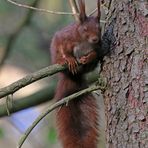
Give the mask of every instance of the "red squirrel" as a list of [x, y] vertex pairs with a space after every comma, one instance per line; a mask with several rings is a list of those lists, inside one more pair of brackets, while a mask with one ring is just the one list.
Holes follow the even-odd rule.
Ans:
[[[50, 49], [52, 61], [53, 64], [57, 63], [62, 65], [67, 64], [68, 66], [68, 70], [64, 71], [59, 74], [59, 80], [55, 95], [55, 98], [57, 101], [65, 97], [74, 93], [87, 87], [84, 78], [84, 74], [89, 71], [93, 69], [98, 61], [98, 49], [100, 42], [101, 38], [100, 19], [100, 1], [98, 0], [98, 15], [95, 17], [91, 16], [87, 17], [85, 11], [85, 4], [84, 0], [78, 0], [79, 9], [80, 13], [79, 18], [80, 21], [69, 25], [57, 32], [55, 34], [52, 40]], [[89, 94], [83, 95], [69, 102], [67, 106], [63, 105], [57, 112], [56, 118], [59, 136], [63, 148], [97, 148], [98, 138], [98, 112], [96, 100], [91, 93]], [[81, 63], [82, 68], [78, 69], [78, 62]]]

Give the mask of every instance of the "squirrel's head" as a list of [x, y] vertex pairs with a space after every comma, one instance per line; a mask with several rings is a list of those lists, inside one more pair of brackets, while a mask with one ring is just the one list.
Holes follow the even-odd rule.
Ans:
[[83, 23], [79, 25], [78, 30], [79, 33], [83, 40], [88, 41], [90, 43], [94, 44], [99, 42], [101, 37], [101, 30], [99, 22], [98, 24], [98, 19], [94, 17], [88, 17]]
[[84, 0], [78, 0], [79, 6], [79, 11], [80, 15], [79, 13], [78, 31], [83, 40], [88, 41], [90, 43], [94, 44], [99, 42], [101, 37], [101, 33], [100, 20], [100, 0], [98, 0], [97, 7], [98, 5], [97, 11], [98, 9], [98, 13], [96, 17], [91, 16], [87, 17], [85, 10], [85, 4]]

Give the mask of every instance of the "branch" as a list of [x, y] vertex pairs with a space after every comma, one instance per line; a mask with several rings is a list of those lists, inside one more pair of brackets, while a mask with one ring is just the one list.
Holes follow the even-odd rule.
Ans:
[[[6, 109], [6, 104], [4, 103], [0, 105], [0, 117], [8, 116], [8, 112], [9, 112], [11, 116], [11, 114], [21, 110], [26, 109], [30, 107], [36, 106], [37, 105], [41, 105], [39, 104], [44, 103], [51, 100], [54, 96], [55, 88], [56, 88], [56, 84], [55, 79], [54, 81], [50, 81], [50, 86], [38, 91], [33, 94], [32, 94], [29, 96], [21, 98], [17, 98], [13, 100], [12, 104], [9, 104], [7, 108]], [[87, 84], [91, 84], [98, 80], [98, 72], [92, 72], [91, 75], [89, 73], [86, 77]]]
[[96, 9], [92, 10], [88, 16], [92, 16], [98, 9], [99, 8], [94, 8]]
[[0, 117], [8, 116], [8, 112], [9, 112], [11, 116], [11, 114], [24, 109], [35, 106], [40, 104], [51, 100], [54, 96], [54, 94], [56, 83], [52, 82], [50, 82], [50, 86], [38, 91], [38, 92], [35, 93], [30, 95], [31, 96], [27, 96], [22, 98], [17, 98], [14, 100], [13, 101], [11, 105], [7, 105], [9, 106], [6, 108], [6, 104], [4, 104], [4, 103], [0, 105]]
[[104, 90], [104, 86], [96, 85], [92, 85], [94, 86], [90, 86], [90, 87], [80, 91], [71, 95], [67, 97], [66, 97], [50, 106], [49, 108], [38, 117], [26, 131], [23, 135], [19, 142], [18, 147], [19, 148], [21, 148], [26, 139], [31, 132], [38, 123], [47, 115], [52, 111], [64, 104], [68, 105], [68, 102], [76, 98], [81, 95], [94, 91], [99, 89], [103, 90], [102, 89]]
[[78, 16], [79, 12], [79, 11], [75, 0], [69, 0], [70, 5], [73, 13], [74, 13], [75, 20], [78, 22], [80, 22], [79, 15]]
[[76, 15], [74, 13], [66, 12], [53, 11], [45, 9], [38, 8], [31, 6], [23, 4], [21, 4], [11, 0], [7, 0], [8, 2], [14, 5], [25, 8], [34, 10], [42, 12], [50, 13], [51, 14], [64, 15]]
[[[92, 12], [90, 12], [89, 16], [88, 14], [89, 17], [93, 15], [98, 9], [99, 8], [95, 8]], [[100, 20], [101, 23], [106, 23], [106, 20]]]
[[65, 70], [68, 67], [66, 66], [62, 66], [58, 64], [56, 64], [51, 66], [50, 66], [40, 70], [29, 75], [9, 85], [5, 87], [0, 89], [0, 98], [4, 97], [8, 95], [12, 94], [18, 90], [36, 81], [41, 79], [52, 75], [61, 71]]

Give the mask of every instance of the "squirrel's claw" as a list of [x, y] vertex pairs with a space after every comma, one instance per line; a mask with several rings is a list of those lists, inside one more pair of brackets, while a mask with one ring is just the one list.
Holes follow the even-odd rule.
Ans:
[[75, 58], [73, 57], [68, 57], [67, 59], [66, 57], [66, 62], [68, 65], [69, 71], [73, 72], [72, 73], [72, 74], [76, 74], [77, 72], [78, 63], [77, 62]]
[[67, 64], [68, 66], [69, 71], [72, 72], [73, 75], [77, 73], [78, 67], [77, 69], [78, 65], [78, 64], [75, 58], [73, 57], [69, 57], [58, 61], [57, 63], [61, 65], [63, 65]]

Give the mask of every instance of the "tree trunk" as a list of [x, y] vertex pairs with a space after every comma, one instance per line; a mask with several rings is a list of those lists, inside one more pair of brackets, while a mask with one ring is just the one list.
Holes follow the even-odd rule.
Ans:
[[[107, 122], [106, 133], [106, 138], [107, 148], [144, 148], [148, 147], [148, 17], [148, 11], [146, 7], [148, 7], [147, 0], [112, 0], [108, 16], [108, 23], [115, 19], [114, 30], [114, 34], [116, 38], [117, 43], [110, 56], [105, 57], [105, 59], [102, 72], [103, 76], [107, 78], [108, 84], [107, 89], [104, 94], [105, 106], [106, 118]], [[147, 146], [145, 145], [147, 140]]]

